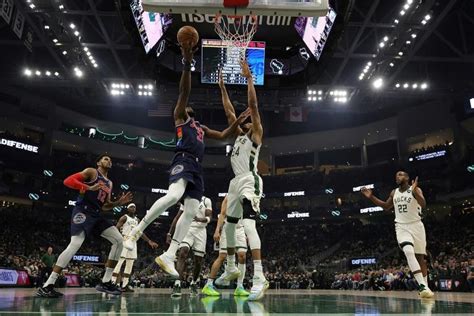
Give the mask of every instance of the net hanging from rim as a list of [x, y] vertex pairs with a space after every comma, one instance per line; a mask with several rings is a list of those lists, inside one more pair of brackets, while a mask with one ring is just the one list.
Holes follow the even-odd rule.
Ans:
[[245, 59], [246, 50], [250, 42], [257, 31], [258, 19], [256, 15], [243, 16], [239, 15], [223, 15], [219, 13], [215, 17], [215, 31], [230, 51], [231, 50], [238, 50], [241, 59]]

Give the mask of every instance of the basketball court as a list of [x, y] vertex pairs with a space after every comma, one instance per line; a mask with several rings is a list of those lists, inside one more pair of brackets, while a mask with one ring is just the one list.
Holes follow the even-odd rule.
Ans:
[[436, 300], [420, 300], [415, 292], [390, 292], [318, 290], [314, 291], [296, 290], [269, 290], [263, 300], [256, 302], [247, 301], [246, 298], [234, 298], [230, 292], [224, 292], [222, 297], [191, 297], [186, 293], [179, 299], [171, 299], [170, 294], [171, 289], [137, 289], [135, 293], [125, 294], [119, 297], [98, 293], [92, 289], [68, 289], [64, 291], [64, 298], [52, 299], [35, 298], [33, 289], [0, 289], [0, 315], [17, 314], [33, 314], [44, 315], [57, 314], [80, 315], [133, 315], [138, 314], [175, 315], [203, 315], [207, 314], [226, 315], [238, 314], [243, 315], [268, 315], [272, 314], [299, 315], [332, 313], [345, 314], [369, 314], [373, 315], [382, 314], [474, 314], [474, 304], [471, 293], [437, 293]]

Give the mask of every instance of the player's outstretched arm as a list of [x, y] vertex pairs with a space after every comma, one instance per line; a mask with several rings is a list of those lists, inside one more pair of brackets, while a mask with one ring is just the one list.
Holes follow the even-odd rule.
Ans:
[[191, 87], [191, 64], [193, 57], [193, 51], [192, 44], [188, 44], [181, 47], [182, 54], [184, 62], [182, 74], [179, 86], [179, 94], [177, 103], [174, 110], [174, 114], [175, 126], [183, 123], [189, 118], [186, 112], [186, 108], [188, 104]]
[[68, 176], [62, 183], [69, 188], [77, 190], [81, 192], [90, 191], [98, 191], [103, 184], [101, 183], [97, 183], [93, 186], [89, 186], [83, 182], [86, 182], [95, 179], [97, 175], [97, 170], [93, 168], [86, 168], [81, 172]]
[[122, 206], [131, 202], [133, 198], [133, 196], [131, 192], [122, 193], [119, 198], [114, 201], [111, 200], [112, 184], [111, 185], [111, 189], [108, 196], [106, 203], [103, 204], [102, 210], [106, 211], [118, 206]]
[[218, 131], [211, 129], [206, 126], [203, 125], [202, 128], [204, 130], [206, 137], [210, 137], [208, 138], [223, 140], [235, 134], [237, 129], [241, 123], [242, 123], [249, 117], [250, 113], [250, 109], [245, 110], [247, 111], [242, 112], [235, 122], [233, 122], [231, 126], [222, 131]]
[[222, 102], [229, 126], [237, 119], [234, 107], [230, 99], [224, 83], [222, 72], [220, 69], [219, 74], [219, 85], [221, 92]]
[[258, 107], [257, 97], [252, 74], [246, 60], [241, 60], [242, 75], [247, 78], [248, 94], [248, 105], [250, 110], [250, 114], [252, 122], [252, 139], [258, 144], [262, 144], [263, 131], [263, 127], [261, 123], [261, 120], [259, 112]]
[[364, 187], [364, 188], [361, 189], [361, 193], [367, 198], [371, 200], [375, 205], [381, 207], [385, 210], [390, 210], [393, 206], [393, 202], [394, 192], [395, 192], [393, 189], [387, 201], [383, 201], [379, 199], [375, 196], [373, 195], [372, 190], [368, 189]]
[[149, 244], [149, 245], [152, 249], [156, 249], [160, 246], [157, 243], [152, 240], [144, 233], [143, 233], [141, 237], [141, 239], [142, 239]]

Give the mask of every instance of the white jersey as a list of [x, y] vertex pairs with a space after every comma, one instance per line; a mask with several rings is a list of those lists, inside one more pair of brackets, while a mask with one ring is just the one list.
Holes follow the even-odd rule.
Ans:
[[121, 229], [122, 235], [128, 237], [133, 229], [138, 225], [139, 221], [138, 217], [132, 217], [127, 214], [126, 215], [126, 220]]
[[231, 158], [231, 163], [234, 174], [237, 177], [244, 174], [251, 172], [257, 174], [257, 164], [259, 156], [259, 153], [261, 146], [256, 144], [249, 138], [248, 134], [244, 134], [237, 137], [233, 147]]
[[394, 207], [395, 213], [395, 222], [403, 224], [409, 223], [413, 223], [421, 220], [421, 212], [422, 208], [418, 203], [413, 194], [411, 185], [405, 192], [400, 192], [399, 188], [395, 189], [393, 200]]
[[[196, 217], [200, 218], [204, 218], [206, 217], [205, 213], [207, 209], [213, 210], [212, 209], [212, 203], [210, 199], [204, 196], [203, 196], [199, 205], [198, 212], [197, 210]], [[190, 227], [199, 228], [204, 228], [206, 227], [208, 223], [204, 223], [195, 221], [193, 220]], [[184, 206], [185, 205], [181, 204], [180, 210], [184, 212]]]

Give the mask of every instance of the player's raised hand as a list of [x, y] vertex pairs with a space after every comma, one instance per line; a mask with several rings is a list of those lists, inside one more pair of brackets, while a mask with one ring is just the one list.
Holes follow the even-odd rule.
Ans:
[[194, 53], [197, 49], [198, 48], [194, 49], [192, 45], [192, 41], [190, 41], [180, 46], [181, 52], [184, 59], [185, 60], [189, 62], [192, 62]]
[[214, 234], [213, 238], [215, 242], [219, 242], [220, 240], [220, 238], [221, 236], [219, 231], [216, 231]]
[[225, 88], [224, 80], [223, 77], [222, 73], [222, 69], [219, 69], [219, 87], [221, 88]]
[[251, 112], [250, 108], [247, 108], [245, 111], [240, 114], [238, 118], [237, 118], [239, 126], [241, 124], [250, 116]]
[[418, 177], [416, 177], [415, 180], [412, 180], [412, 191], [416, 191], [418, 187]]
[[242, 72], [241, 70], [242, 77], [243, 75], [246, 78], [250, 78], [252, 77], [252, 73], [251, 72], [248, 64], [246, 60], [242, 59], [240, 62]]
[[133, 198], [133, 196], [131, 192], [126, 192], [128, 193], [122, 193], [119, 199], [118, 200], [120, 205], [124, 205], [131, 202]]
[[101, 182], [99, 182], [91, 186], [88, 186], [90, 187], [86, 190], [91, 191], [97, 191], [104, 187], [104, 184]]
[[151, 240], [148, 241], [149, 246], [153, 249], [157, 249], [159, 246], [157, 243]]
[[361, 190], [361, 192], [365, 197], [370, 199], [372, 196], [373, 195], [372, 190], [365, 187], [364, 186]]

